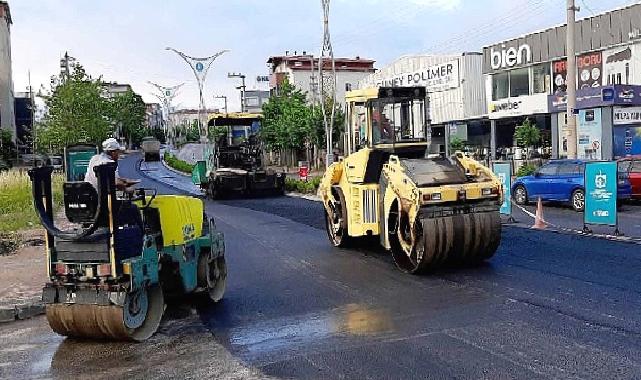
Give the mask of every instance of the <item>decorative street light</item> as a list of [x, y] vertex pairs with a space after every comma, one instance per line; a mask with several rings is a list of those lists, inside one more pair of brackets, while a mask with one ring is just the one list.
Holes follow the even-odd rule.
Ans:
[[159, 92], [153, 94], [161, 103], [163, 107], [163, 116], [164, 132], [167, 137], [168, 133], [170, 120], [171, 104], [173, 100], [177, 95], [178, 89], [184, 85], [184, 82], [174, 86], [165, 86], [161, 85], [148, 81], [148, 83], [156, 88]]
[[241, 73], [228, 73], [228, 78], [240, 78], [242, 82], [242, 85], [235, 88], [240, 90], [241, 92], [241, 113], [245, 113], [245, 90], [246, 88], [245, 83], [246, 75]]
[[179, 55], [190, 67], [195, 75], [199, 90], [199, 100], [198, 117], [199, 131], [201, 138], [201, 142], [206, 142], [207, 138], [206, 128], [202, 120], [202, 114], [205, 107], [203, 93], [203, 88], [207, 73], [213, 62], [221, 55], [230, 50], [223, 50], [213, 55], [206, 57], [193, 57], [175, 49], [170, 47], [166, 47], [166, 50], [172, 51]]

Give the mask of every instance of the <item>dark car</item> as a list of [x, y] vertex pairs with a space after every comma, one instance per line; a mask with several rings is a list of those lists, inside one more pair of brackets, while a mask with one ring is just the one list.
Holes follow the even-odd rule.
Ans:
[[633, 157], [627, 157], [623, 159], [619, 160], [619, 166], [621, 170], [627, 172], [628, 177], [631, 187], [631, 198], [637, 200], [641, 200], [641, 156], [635, 156]]
[[[569, 202], [575, 211], [583, 211], [585, 204], [584, 177], [585, 161], [579, 160], [554, 160], [542, 166], [532, 175], [517, 178], [512, 185], [512, 192], [515, 202], [522, 205], [540, 198], [545, 201]], [[617, 198], [621, 200], [629, 199], [631, 190], [627, 172], [619, 165]]]

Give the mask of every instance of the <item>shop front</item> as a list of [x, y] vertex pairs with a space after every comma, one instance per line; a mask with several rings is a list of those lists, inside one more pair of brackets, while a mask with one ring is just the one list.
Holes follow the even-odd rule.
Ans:
[[527, 119], [539, 129], [542, 137], [542, 141], [535, 151], [535, 155], [541, 157], [548, 157], [550, 153], [550, 141], [551, 123], [550, 116], [548, 112], [548, 101], [546, 93], [537, 94], [497, 100], [489, 102], [488, 111], [491, 124], [491, 136], [490, 140], [496, 159], [502, 160], [507, 159], [520, 159], [524, 158], [525, 153], [522, 148], [517, 146], [514, 136], [517, 127], [524, 124]]
[[[610, 86], [587, 87], [577, 90], [577, 158], [589, 160], [607, 160], [633, 154], [633, 150], [641, 151], [641, 135], [636, 135], [640, 132], [641, 122], [641, 86], [633, 85], [612, 85]], [[548, 97], [550, 112], [552, 112], [552, 158], [567, 158], [568, 141], [567, 118], [566, 112], [567, 100], [564, 91]]]

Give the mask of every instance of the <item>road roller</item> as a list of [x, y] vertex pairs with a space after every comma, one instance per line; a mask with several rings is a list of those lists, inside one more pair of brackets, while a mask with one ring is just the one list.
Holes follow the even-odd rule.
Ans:
[[445, 265], [454, 266], [474, 264], [492, 257], [500, 244], [501, 228], [499, 210], [503, 196], [501, 181], [487, 168], [460, 151], [451, 155], [430, 153], [429, 100], [424, 87], [377, 87], [346, 92], [346, 106], [345, 157], [329, 166], [324, 174], [319, 189], [319, 195], [324, 203], [327, 234], [332, 245], [342, 247], [357, 245], [371, 236], [390, 252], [397, 267], [405, 273], [422, 273]]
[[165, 298], [193, 294], [217, 303], [224, 295], [227, 273], [225, 259], [224, 237], [216, 228], [214, 221], [205, 214], [202, 200], [186, 196], [158, 195], [154, 189], [139, 188], [132, 191], [117, 192], [115, 178], [116, 163], [108, 163], [95, 168], [98, 184], [97, 188], [88, 182], [68, 181], [63, 184], [64, 210], [69, 225], [62, 230], [54, 222], [51, 173], [52, 167], [40, 167], [29, 170], [35, 209], [45, 230], [45, 247], [48, 281], [43, 289], [42, 298], [46, 308], [46, 316], [50, 326], [57, 333], [68, 337], [115, 340], [143, 341], [153, 335], [159, 326], [165, 309]]

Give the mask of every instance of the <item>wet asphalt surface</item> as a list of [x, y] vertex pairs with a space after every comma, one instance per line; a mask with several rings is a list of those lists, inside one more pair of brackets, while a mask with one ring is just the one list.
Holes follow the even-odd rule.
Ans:
[[[321, 204], [297, 198], [282, 197], [242, 200], [207, 201], [207, 210], [225, 234], [228, 270], [228, 286], [225, 298], [220, 304], [200, 306], [186, 302], [169, 305], [159, 333], [149, 341], [141, 344], [85, 342], [61, 338], [49, 330], [44, 317], [0, 326], [0, 378], [243, 378], [386, 379], [416, 378], [427, 379], [537, 379], [560, 378], [599, 379], [641, 379], [641, 246], [565, 234], [508, 227], [503, 230], [501, 245], [494, 259], [479, 267], [445, 270], [425, 276], [410, 276], [397, 271], [384, 251], [373, 246], [349, 250], [330, 248], [323, 226]], [[130, 157], [121, 164], [121, 175], [134, 177], [136, 173]], [[171, 188], [143, 180], [143, 186], [156, 185], [161, 192], [177, 192]]]

